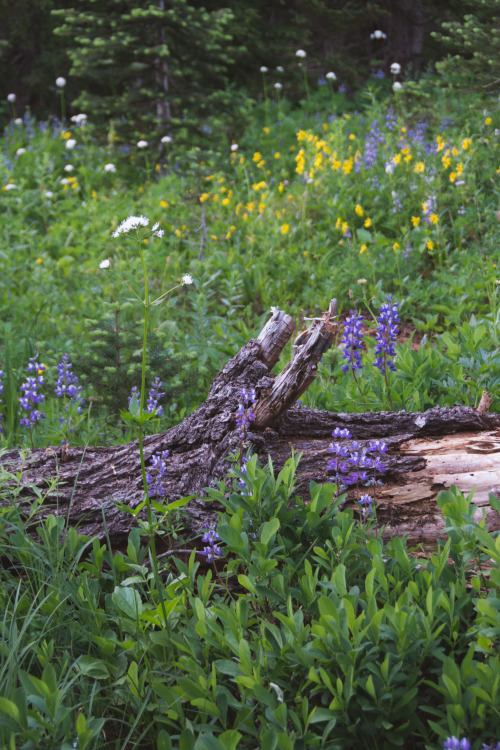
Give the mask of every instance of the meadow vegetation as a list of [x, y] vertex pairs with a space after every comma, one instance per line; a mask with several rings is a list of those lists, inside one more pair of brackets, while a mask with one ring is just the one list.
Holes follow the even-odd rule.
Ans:
[[[316, 89], [306, 83], [302, 105], [294, 108], [283, 92], [284, 74], [263, 70], [265, 97], [236, 143], [222, 131], [217, 150], [178, 147], [169, 132], [127, 143], [92, 120], [92, 113], [42, 122], [14, 110], [4, 132], [0, 162], [1, 245], [0, 296], [0, 447], [27, 450], [68, 441], [73, 445], [110, 444], [132, 440], [136, 427], [119, 413], [134, 408], [134, 392], [151, 390], [151, 418], [140, 429], [159, 432], [178, 422], [203, 401], [215, 373], [266, 322], [273, 306], [289, 311], [300, 326], [338, 298], [340, 319], [363, 315], [356, 379], [337, 346], [327, 355], [302, 403], [331, 411], [421, 410], [437, 405], [477, 405], [484, 389], [491, 393], [493, 411], [500, 411], [500, 274], [498, 267], [499, 112], [473, 96], [454, 97], [432, 88], [432, 108], [425, 108], [426, 81], [418, 94], [400, 87], [396, 68], [392, 80], [373, 80], [361, 94], [348, 100], [328, 74]], [[438, 496], [447, 536], [433, 552], [409, 550], [403, 539], [384, 540], [371, 514], [349, 506], [333, 483], [311, 487], [311, 504], [305, 504], [294, 492], [300, 457], [291, 457], [280, 474], [240, 456], [225, 485], [208, 493], [226, 508], [202, 540], [184, 539], [192, 554], [157, 558], [144, 526], [132, 530], [125, 552], [84, 536], [55, 516], [37, 520], [42, 490], [27, 517], [16, 508], [23, 477], [4, 466], [0, 475], [0, 550], [1, 560], [0, 745], [7, 748], [176, 748], [180, 750], [388, 748], [497, 747], [499, 735], [500, 540], [475, 513], [472, 499], [453, 488]], [[401, 329], [390, 374], [372, 365], [378, 354], [375, 327], [381, 306], [397, 304]], [[133, 245], [120, 236], [147, 225], [120, 225], [128, 216], [146, 217], [148, 229]], [[144, 349], [144, 268], [152, 300]], [[157, 481], [169, 461], [160, 456]], [[57, 491], [57, 476], [45, 493]]]

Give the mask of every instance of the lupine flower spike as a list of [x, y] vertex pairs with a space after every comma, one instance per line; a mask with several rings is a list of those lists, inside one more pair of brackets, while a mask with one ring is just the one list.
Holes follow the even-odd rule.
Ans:
[[222, 550], [216, 543], [221, 540], [217, 532], [217, 523], [212, 522], [204, 524], [204, 528], [207, 529], [202, 538], [202, 542], [206, 545], [201, 552], [202, 555], [206, 556], [207, 562], [213, 562], [215, 558], [223, 554]]
[[45, 418], [45, 413], [38, 410], [38, 405], [45, 400], [44, 394], [40, 392], [40, 388], [44, 383], [44, 379], [43, 374], [46, 370], [46, 366], [38, 362], [36, 357], [32, 357], [26, 369], [30, 374], [20, 388], [24, 395], [18, 398], [22, 409], [26, 412], [26, 416], [22, 417], [20, 421], [20, 425], [28, 427], [33, 448], [33, 439], [32, 430], [40, 420]]
[[66, 416], [59, 416], [59, 421], [63, 427], [66, 423], [71, 433], [74, 428], [71, 412], [73, 408], [77, 415], [82, 413], [82, 406], [84, 402], [81, 396], [82, 386], [79, 385], [78, 378], [72, 371], [72, 365], [69, 359], [69, 355], [65, 353], [57, 367], [58, 373], [58, 378], [55, 384], [55, 395], [59, 398], [63, 398], [65, 403], [64, 408], [66, 412]]
[[245, 388], [241, 391], [241, 400], [236, 413], [236, 424], [240, 431], [239, 438], [243, 442], [249, 433], [250, 422], [254, 421], [255, 417], [252, 408], [257, 401], [257, 396], [254, 388], [249, 390]]
[[341, 343], [344, 347], [343, 358], [347, 360], [347, 364], [342, 368], [345, 373], [351, 370], [353, 377], [363, 399], [364, 395], [356, 375], [356, 370], [361, 370], [363, 366], [362, 362], [361, 353], [363, 345], [363, 336], [362, 332], [363, 318], [356, 310], [351, 310], [344, 324], [343, 333]]
[[388, 295], [387, 302], [380, 307], [376, 335], [377, 344], [375, 350], [377, 358], [374, 364], [385, 377], [389, 400], [392, 410], [393, 406], [387, 373], [387, 369], [394, 371], [396, 370], [393, 359], [396, 355], [395, 347], [396, 339], [399, 329], [398, 324], [400, 321], [398, 314], [398, 302], [393, 303], [392, 298]]
[[149, 470], [146, 474], [146, 478], [148, 485], [148, 489], [151, 496], [163, 497], [165, 493], [165, 489], [163, 487], [163, 478], [166, 474], [166, 460], [169, 455], [168, 449], [152, 455], [151, 460], [151, 466]]

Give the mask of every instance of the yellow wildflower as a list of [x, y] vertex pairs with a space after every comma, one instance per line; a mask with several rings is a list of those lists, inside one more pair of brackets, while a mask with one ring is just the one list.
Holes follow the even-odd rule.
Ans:
[[275, 152], [274, 154], [274, 158], [277, 159], [279, 159], [281, 156], [280, 152]]
[[402, 157], [401, 154], [397, 154], [393, 156], [392, 161], [394, 165], [399, 165], [401, 161]]
[[430, 222], [435, 225], [438, 223], [439, 219], [439, 217], [434, 213], [432, 213], [429, 218]]
[[253, 156], [253, 161], [256, 163], [261, 161], [262, 157], [260, 153], [261, 152], [255, 152]]
[[353, 160], [351, 156], [349, 159], [344, 161], [342, 165], [343, 172], [347, 175], [352, 171], [353, 167]]
[[345, 235], [349, 229], [349, 226], [347, 221], [346, 221], [344, 222], [343, 222], [341, 227], [342, 231], [343, 234]]
[[164, 208], [168, 207], [168, 202], [164, 200], [162, 200], [160, 201], [160, 205], [163, 209]]
[[269, 134], [270, 132], [270, 128], [266, 126], [263, 127], [263, 131], [265, 134]]
[[285, 188], [285, 186], [283, 182], [280, 182], [278, 189], [281, 194], [284, 190]]
[[362, 244], [360, 248], [360, 254], [362, 254], [367, 250], [367, 246], [366, 244]]
[[421, 219], [418, 217], [412, 216], [411, 219], [412, 224], [414, 228], [418, 227]]
[[349, 136], [349, 140], [355, 140], [356, 136], [355, 135], [351, 133]]
[[355, 211], [356, 215], [361, 217], [364, 215], [364, 211], [360, 204], [357, 204], [355, 208]]
[[288, 233], [290, 228], [289, 225], [285, 223], [286, 224], [281, 225], [281, 226], [280, 230], [283, 235]]
[[200, 202], [204, 202], [210, 198], [210, 194], [208, 193], [203, 193], [200, 197]]
[[463, 150], [467, 150], [471, 144], [472, 143], [472, 139], [471, 138], [467, 138], [462, 141], [462, 148]]
[[39, 264], [43, 263], [42, 262], [42, 258], [40, 257], [36, 259], [36, 263]]
[[454, 183], [456, 179], [457, 175], [455, 172], [451, 172], [449, 176], [449, 178], [450, 182]]
[[485, 125], [487, 125], [487, 126], [492, 124], [492, 119], [491, 117], [487, 117], [485, 120]]
[[338, 217], [335, 225], [335, 229], [340, 229], [342, 222], [342, 221], [341, 217]]
[[393, 244], [393, 250], [396, 251], [400, 249], [400, 244], [397, 242]]
[[257, 168], [262, 168], [265, 164], [266, 163], [264, 159], [263, 159], [257, 163]]
[[371, 227], [372, 223], [372, 222], [371, 218], [367, 217], [364, 223], [365, 228], [367, 228]]
[[434, 248], [434, 243], [433, 241], [429, 239], [427, 242], [426, 247], [429, 251], [432, 251]]
[[423, 173], [425, 170], [425, 166], [424, 162], [420, 161], [419, 161], [415, 164], [414, 168], [414, 172], [417, 173]]
[[230, 204], [230, 199], [226, 197], [222, 200], [222, 205], [227, 206]]
[[71, 132], [69, 131], [62, 131], [61, 136], [64, 140], [68, 140], [71, 136]]

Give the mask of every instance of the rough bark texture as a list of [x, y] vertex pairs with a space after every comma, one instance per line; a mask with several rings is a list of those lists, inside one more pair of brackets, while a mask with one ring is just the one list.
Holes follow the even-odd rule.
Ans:
[[[235, 416], [242, 388], [255, 388], [258, 396], [252, 428], [254, 450], [264, 457], [269, 454], [278, 470], [293, 451], [302, 453], [299, 491], [307, 496], [309, 481], [328, 482], [328, 448], [334, 427], [348, 427], [355, 440], [383, 439], [389, 444], [388, 467], [378, 497], [380, 522], [388, 525], [388, 533], [409, 536], [412, 542], [434, 543], [442, 527], [435, 500], [438, 491], [453, 484], [465, 491], [476, 487], [475, 503], [486, 508], [491, 529], [500, 529], [500, 518], [489, 509], [488, 492], [500, 483], [500, 420], [498, 415], [482, 414], [468, 407], [434, 408], [420, 414], [392, 413], [336, 414], [293, 405], [316, 375], [317, 362], [333, 342], [335, 330], [335, 300], [327, 312], [296, 338], [291, 361], [276, 379], [270, 373], [296, 328], [291, 317], [277, 309], [257, 339], [249, 341], [215, 378], [205, 402], [179, 425], [162, 434], [145, 437], [145, 455], [147, 463], [154, 452], [169, 449], [168, 473], [164, 483], [169, 501], [188, 495], [203, 495], [204, 488], [213, 485], [228, 472], [227, 458], [238, 446]], [[83, 533], [104, 537], [104, 517], [112, 545], [118, 549], [125, 543], [133, 518], [116, 507], [119, 502], [134, 507], [142, 501], [143, 495], [138, 446], [136, 442], [114, 447], [69, 448], [64, 455], [59, 448], [37, 450], [22, 462], [24, 496], [28, 501], [31, 485], [46, 486], [48, 477], [59, 476], [58, 490], [46, 498], [41, 511], [64, 514]], [[189, 524], [195, 532], [214, 514], [214, 506], [197, 498], [188, 503]], [[19, 471], [22, 460], [18, 451], [9, 451], [1, 459], [6, 469]]]

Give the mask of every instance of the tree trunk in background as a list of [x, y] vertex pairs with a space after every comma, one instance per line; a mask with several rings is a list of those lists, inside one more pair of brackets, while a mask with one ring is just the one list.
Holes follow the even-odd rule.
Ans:
[[424, 34], [426, 27], [426, 17], [424, 9], [424, 0], [384, 0], [382, 7], [388, 12], [383, 22], [383, 27], [387, 34], [387, 49], [390, 57], [385, 61], [388, 68], [393, 62], [398, 62], [404, 70], [410, 61], [417, 71], [421, 66], [424, 41]]
[[[333, 481], [327, 470], [332, 430], [336, 427], [348, 428], [355, 440], [385, 439], [389, 447], [383, 485], [377, 493], [379, 522], [387, 525], [387, 535], [408, 535], [411, 542], [433, 545], [443, 526], [436, 502], [437, 493], [453, 484], [465, 492], [475, 488], [474, 503], [485, 509], [491, 529], [500, 529], [500, 517], [489, 507], [488, 493], [500, 485], [500, 418], [466, 407], [434, 408], [422, 413], [388, 412], [356, 414], [337, 414], [294, 405], [315, 377], [320, 356], [333, 344], [336, 328], [334, 299], [329, 310], [295, 338], [291, 361], [276, 378], [270, 374], [295, 330], [294, 320], [282, 311], [275, 311], [257, 339], [250, 340], [214, 379], [205, 402], [179, 425], [162, 434], [144, 438], [146, 463], [157, 452], [169, 449], [168, 470], [164, 483], [168, 500], [197, 494], [187, 507], [190, 532], [199, 532], [205, 522], [215, 516], [215, 505], [202, 500], [204, 487], [213, 486], [228, 473], [228, 457], [239, 448], [235, 416], [242, 388], [255, 388], [258, 396], [252, 428], [252, 447], [265, 462], [270, 455], [278, 471], [293, 451], [301, 454], [298, 493], [307, 498], [309, 483]], [[18, 451], [8, 451], [1, 457], [5, 470], [22, 471], [23, 492], [19, 501], [24, 505], [35, 496], [29, 486], [47, 487], [47, 478], [59, 476], [59, 486], [42, 504], [41, 514], [56, 513], [63, 515], [82, 533], [104, 537], [107, 532], [114, 548], [124, 547], [133, 519], [115, 505], [120, 502], [135, 508], [143, 498], [138, 446], [136, 442], [112, 447], [69, 448], [64, 454], [60, 448], [36, 450], [23, 461]]]

